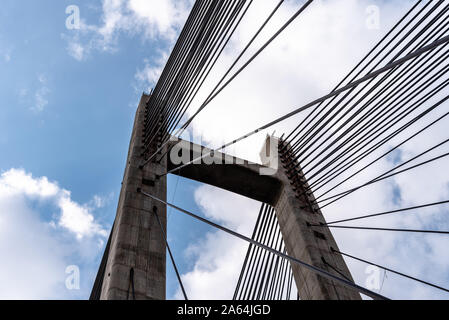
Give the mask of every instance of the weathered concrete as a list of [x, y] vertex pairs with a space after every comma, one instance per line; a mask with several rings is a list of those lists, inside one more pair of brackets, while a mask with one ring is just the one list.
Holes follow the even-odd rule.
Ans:
[[[279, 181], [276, 177], [260, 175], [261, 165], [253, 163], [218, 152], [214, 152], [213, 157], [209, 156], [197, 162], [183, 168], [173, 174], [204, 183], [262, 202], [274, 205], [281, 185]], [[196, 159], [204, 155], [209, 155], [211, 150], [193, 143], [180, 140], [182, 141], [171, 141], [168, 146], [169, 150], [172, 150], [168, 159], [168, 170], [176, 169], [180, 164], [180, 161], [174, 161], [183, 158], [185, 162]]]
[[160, 227], [153, 213], [153, 207], [157, 207], [158, 213], [165, 230], [166, 228], [166, 206], [152, 200], [137, 192], [138, 188], [154, 195], [162, 200], [166, 200], [166, 178], [156, 179], [156, 175], [164, 174], [167, 165], [165, 158], [159, 163], [152, 163], [143, 169], [138, 168], [142, 162], [142, 136], [146, 102], [149, 97], [144, 95], [141, 100], [137, 111], [128, 155], [127, 164], [122, 185], [114, 228], [112, 233], [109, 251], [101, 292], [101, 299], [113, 300], [132, 299], [132, 290], [130, 278], [130, 270], [134, 268], [134, 286], [136, 299], [165, 299], [166, 295], [166, 249]]
[[[279, 168], [276, 173], [276, 177], [280, 181], [282, 186], [275, 207], [278, 220], [288, 253], [297, 259], [326, 271], [339, 277], [343, 275], [345, 279], [354, 282], [351, 274], [342, 256], [333, 252], [332, 248], [338, 250], [337, 244], [329, 228], [314, 228], [309, 226], [327, 222], [322, 213], [316, 205], [312, 193], [307, 193], [307, 182], [303, 180], [299, 183], [293, 183], [294, 179], [300, 180], [302, 176], [292, 177], [287, 175], [287, 171], [280, 158], [274, 162], [279, 163]], [[291, 264], [299, 294], [302, 299], [319, 300], [360, 300], [361, 296], [358, 292], [335, 281], [330, 280], [297, 265]], [[277, 156], [277, 146], [279, 141], [275, 140], [275, 148], [271, 147], [271, 153]], [[301, 169], [298, 174], [302, 175]]]

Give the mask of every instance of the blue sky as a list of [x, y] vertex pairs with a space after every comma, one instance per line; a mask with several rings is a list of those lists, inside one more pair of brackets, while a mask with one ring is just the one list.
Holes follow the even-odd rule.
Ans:
[[[45, 177], [72, 192], [72, 199], [80, 204], [89, 203], [95, 194], [105, 199], [107, 205], [95, 211], [95, 219], [109, 231], [114, 218], [136, 105], [141, 93], [146, 87], [138, 84], [135, 75], [145, 59], [151, 59], [157, 48], [164, 48], [165, 41], [145, 41], [139, 36], [120, 38], [120, 45], [116, 50], [88, 57], [83, 61], [76, 60], [67, 51], [67, 37], [72, 36], [71, 31], [66, 29], [66, 7], [75, 3], [72, 1], [3, 1], [0, 16], [0, 94], [2, 101], [0, 111], [0, 171], [4, 172], [14, 168], [20, 168], [36, 177]], [[54, 292], [52, 298], [65, 297], [87, 298], [102, 254], [102, 249], [97, 249], [88, 263], [75, 255], [67, 258], [67, 262], [80, 266], [82, 284], [80, 292], [68, 292], [62, 285], [59, 292]], [[169, 222], [175, 226], [169, 231], [177, 236], [172, 249], [177, 256], [182, 256], [183, 244], [189, 243], [182, 238], [192, 239], [196, 235], [184, 231], [192, 222], [173, 213]], [[102, 13], [100, 1], [78, 3], [83, 21], [95, 23], [100, 20]], [[188, 195], [192, 193], [194, 185], [185, 181], [179, 185], [175, 201], [195, 211], [199, 210]], [[30, 204], [39, 213], [41, 221], [50, 221], [55, 213], [50, 203]], [[173, 297], [177, 284], [169, 277], [168, 295]], [[169, 176], [169, 193], [176, 180]], [[182, 271], [188, 261], [179, 265]]]
[[[100, 0], [90, 1], [58, 0], [3, 0], [0, 21], [0, 253], [7, 258], [0, 266], [0, 298], [63, 299], [86, 299], [89, 294], [115, 214], [135, 111], [142, 92], [150, 89], [155, 83], [191, 5], [190, 0]], [[410, 7], [410, 1], [319, 0], [295, 23], [242, 74], [192, 125], [192, 139], [216, 146], [228, 141], [329, 91]], [[230, 298], [247, 245], [170, 210], [169, 221], [169, 240], [190, 296], [197, 298]], [[444, 243], [431, 238], [409, 240], [399, 236], [347, 233], [335, 232], [338, 242], [349, 251], [430, 278], [436, 282], [447, 276], [449, 257], [441, 253]], [[168, 199], [183, 208], [199, 213], [245, 234], [250, 234], [258, 211], [258, 203], [203, 185], [169, 175]], [[423, 192], [407, 179], [399, 178], [363, 192], [324, 213], [333, 218], [346, 217], [352, 212], [379, 211], [416, 204], [416, 195]], [[205, 95], [278, 1], [258, 2], [224, 54], [201, 96]], [[441, 297], [434, 292], [390, 276], [384, 287], [384, 293], [396, 298]], [[253, 138], [228, 152], [256, 161], [265, 133], [288, 132], [300, 119], [296, 117]], [[381, 163], [368, 174], [375, 175], [396, 164], [403, 158], [414, 154], [445, 132], [445, 127]], [[250, 54], [296, 11], [302, 1], [290, 0], [285, 3], [274, 20], [248, 54]], [[448, 179], [443, 176], [432, 182], [424, 173], [417, 176], [430, 201], [447, 196]], [[80, 266], [80, 290], [67, 290], [65, 268], [71, 265]], [[76, 5], [80, 8], [81, 30], [66, 29], [66, 7]], [[380, 8], [381, 22], [377, 30], [366, 28], [366, 9], [374, 4]], [[177, 282], [168, 261], [167, 298], [180, 298]], [[348, 262], [357, 281], [364, 285], [366, 265]], [[425, 218], [388, 220], [392, 225], [407, 226], [425, 225]], [[410, 250], [423, 256], [422, 263], [410, 266], [415, 259]], [[429, 273], [429, 260], [439, 269]], [[434, 221], [441, 221], [441, 212], [436, 212]], [[374, 202], [367, 210], [366, 201]]]

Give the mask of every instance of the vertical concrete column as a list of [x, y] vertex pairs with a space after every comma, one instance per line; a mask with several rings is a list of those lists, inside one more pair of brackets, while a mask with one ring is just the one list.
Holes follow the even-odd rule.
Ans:
[[[275, 204], [276, 213], [288, 254], [298, 259], [347, 280], [353, 281], [351, 274], [342, 256], [333, 252], [332, 248], [339, 250], [329, 228], [313, 228], [309, 226], [326, 222], [319, 208], [310, 205], [314, 202], [313, 195], [304, 193], [302, 197], [298, 194], [302, 192], [287, 174], [287, 170], [278, 156], [278, 146], [279, 140], [270, 136], [267, 140], [262, 153], [267, 151], [271, 156], [262, 156], [263, 164], [276, 169], [276, 177], [282, 183], [278, 198]], [[306, 300], [361, 300], [359, 293], [336, 282], [323, 277], [296, 264], [292, 264], [293, 271], [300, 298]], [[303, 179], [302, 186], [307, 189], [307, 182]]]
[[122, 300], [135, 298], [141, 300], [164, 300], [166, 296], [166, 252], [165, 243], [158, 223], [153, 212], [155, 207], [166, 233], [166, 206], [144, 196], [137, 191], [140, 189], [165, 201], [167, 185], [165, 177], [159, 179], [158, 176], [166, 172], [167, 162], [166, 158], [159, 163], [151, 162], [143, 168], [138, 168], [142, 163], [143, 132], [145, 115], [145, 107], [149, 96], [143, 95], [136, 114], [122, 187], [119, 200], [114, 230], [111, 239], [110, 248], [101, 293], [101, 300]]

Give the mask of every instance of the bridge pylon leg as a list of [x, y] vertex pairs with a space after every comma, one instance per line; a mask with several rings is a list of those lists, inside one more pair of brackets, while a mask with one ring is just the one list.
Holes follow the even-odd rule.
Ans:
[[[282, 142], [270, 136], [264, 149], [272, 149], [273, 154], [278, 155], [279, 159], [275, 159], [279, 166], [276, 175], [281, 183], [279, 196], [274, 206], [288, 254], [304, 262], [353, 282], [351, 274], [342, 256], [332, 251], [338, 248], [337, 244], [329, 228], [321, 228], [317, 230], [309, 225], [318, 225], [326, 222], [324, 217], [308, 187], [307, 182], [300, 168], [290, 173], [292, 157], [288, 152], [277, 152], [277, 145], [280, 150], [289, 150], [289, 148], [282, 148]], [[346, 287], [341, 284], [323, 277], [296, 264], [292, 264], [293, 273], [300, 298], [306, 300], [360, 300], [361, 296], [358, 292]]]
[[143, 168], [140, 167], [143, 161], [143, 145], [142, 136], [148, 96], [144, 95], [139, 105], [136, 115], [118, 207], [116, 218], [111, 236], [110, 243], [101, 289], [101, 300], [124, 300], [128, 299], [149, 300], [166, 300], [166, 248], [160, 228], [153, 212], [155, 206], [165, 232], [166, 232], [166, 206], [142, 195], [138, 189], [152, 194], [161, 200], [166, 200], [167, 186], [166, 177], [157, 178], [166, 172], [167, 164], [166, 158], [159, 162], [151, 162]]

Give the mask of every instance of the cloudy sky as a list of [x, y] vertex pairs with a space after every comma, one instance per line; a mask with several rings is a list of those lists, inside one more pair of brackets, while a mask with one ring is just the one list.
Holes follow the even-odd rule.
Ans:
[[[0, 299], [84, 299], [88, 298], [115, 214], [135, 110], [141, 94], [154, 86], [192, 5], [189, 0], [99, 0], [91, 1], [61, 0], [21, 1], [3, 0], [0, 15], [0, 92], [2, 99], [0, 110], [0, 238]], [[411, 6], [413, 1], [385, 0], [316, 0], [260, 57], [195, 120], [189, 132], [190, 139], [215, 147], [229, 141], [330, 91]], [[190, 299], [231, 298], [246, 250], [246, 244], [182, 216], [174, 210], [169, 210], [169, 238]], [[442, 236], [364, 232], [338, 230], [335, 235], [341, 250], [449, 288], [449, 240]], [[449, 199], [449, 175], [445, 174], [446, 162], [440, 161], [436, 165], [377, 184], [326, 208], [324, 212], [328, 220]], [[169, 201], [245, 234], [251, 235], [260, 203], [201, 184], [169, 176]], [[192, 113], [240, 51], [278, 1], [274, 0], [256, 0], [191, 109]], [[357, 185], [447, 138], [445, 124], [441, 125], [383, 161], [352, 183]], [[444, 207], [412, 214], [371, 220], [370, 226], [449, 229]], [[380, 293], [395, 299], [449, 298], [446, 294], [380, 271], [383, 284]], [[266, 133], [280, 135], [301, 121], [302, 114], [232, 148], [228, 152], [256, 162]], [[302, 5], [303, 1], [287, 0], [246, 57], [252, 53]], [[356, 282], [365, 286], [367, 265], [347, 260]], [[168, 299], [182, 298], [176, 280], [168, 262]], [[74, 266], [80, 269], [79, 289], [66, 285]], [[71, 14], [79, 12], [80, 28], [73, 28]], [[378, 25], [372, 23], [373, 12], [379, 12]]]

